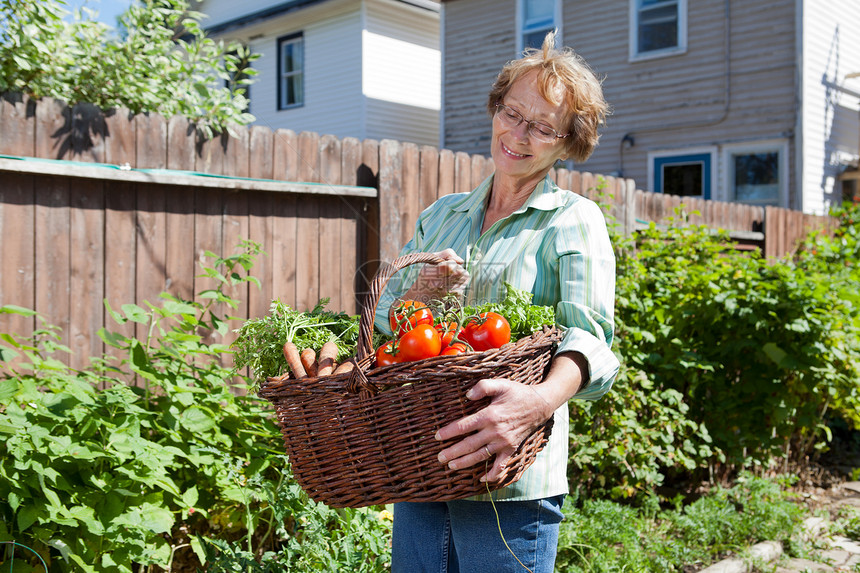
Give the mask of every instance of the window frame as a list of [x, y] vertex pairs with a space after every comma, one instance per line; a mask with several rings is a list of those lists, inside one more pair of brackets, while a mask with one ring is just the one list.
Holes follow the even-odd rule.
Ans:
[[517, 55], [521, 54], [525, 48], [524, 35], [546, 29], [548, 31], [555, 29], [559, 40], [563, 37], [562, 32], [562, 0], [553, 0], [554, 7], [553, 10], [553, 20], [552, 24], [549, 28], [541, 27], [536, 27], [528, 28], [525, 19], [525, 11], [527, 0], [517, 0], [516, 7], [516, 34], [517, 42], [516, 51]]
[[717, 186], [717, 148], [710, 147], [684, 148], [657, 151], [648, 153], [648, 181], [653, 192], [664, 193], [662, 186], [662, 169], [657, 169], [667, 165], [682, 165], [695, 163], [701, 160], [703, 164], [702, 183], [702, 196], [683, 196], [683, 198], [701, 198], [709, 200], [715, 197]]
[[677, 46], [643, 52], [639, 52], [639, 28], [640, 4], [643, 0], [630, 0], [629, 7], [629, 61], [634, 62], [660, 58], [687, 53], [687, 0], [659, 0], [663, 4], [676, 4], [678, 19], [677, 26]]
[[[304, 33], [301, 31], [282, 36], [277, 38], [277, 110], [281, 111], [305, 106], [305, 50]], [[292, 71], [290, 77], [294, 77], [298, 74], [301, 78], [301, 91], [298, 102], [291, 104], [284, 104], [284, 98], [285, 82], [287, 75], [284, 70], [283, 53], [283, 45], [289, 43], [295, 43], [297, 39], [300, 41], [302, 51], [301, 64], [301, 68], [298, 72]]]
[[[778, 152], [778, 200], [776, 206], [786, 208], [789, 204], [789, 142], [785, 138], [752, 142], [723, 145], [721, 152], [722, 174], [724, 183], [724, 200], [738, 204], [734, 182], [734, 156], [741, 155], [768, 152]], [[743, 202], [741, 203], [759, 206], [767, 206], [763, 203]]]

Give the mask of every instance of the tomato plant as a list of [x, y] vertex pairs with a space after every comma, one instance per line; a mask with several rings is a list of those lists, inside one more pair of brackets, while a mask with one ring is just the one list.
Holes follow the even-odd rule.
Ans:
[[415, 328], [416, 326], [424, 324], [433, 325], [434, 319], [432, 312], [425, 304], [412, 300], [408, 300], [399, 302], [390, 314], [389, 320], [392, 331], [397, 338], [403, 336], [406, 332]]
[[404, 334], [398, 339], [399, 355], [402, 362], [413, 361], [439, 355], [441, 348], [441, 337], [439, 333], [432, 325], [424, 324], [419, 324]]
[[375, 353], [376, 365], [378, 367], [387, 366], [401, 362], [401, 359], [399, 351], [396, 347], [394, 341], [389, 341], [379, 347]]
[[435, 325], [436, 330], [440, 333], [442, 348], [445, 349], [451, 344], [454, 338], [462, 332], [462, 328], [454, 321], [444, 321]]
[[478, 318], [473, 317], [465, 325], [461, 337], [473, 347], [477, 351], [482, 351], [500, 347], [511, 340], [511, 330], [508, 321], [500, 314], [493, 312], [486, 312], [480, 314]]

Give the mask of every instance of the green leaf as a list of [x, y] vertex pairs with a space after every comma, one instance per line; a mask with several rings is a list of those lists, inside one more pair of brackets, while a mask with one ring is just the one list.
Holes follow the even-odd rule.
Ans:
[[17, 525], [20, 532], [27, 530], [31, 525], [37, 521], [41, 512], [39, 508], [32, 503], [25, 505], [17, 512]]
[[0, 380], [0, 402], [4, 403], [10, 401], [18, 392], [20, 387], [18, 381], [12, 377], [8, 379]]
[[767, 342], [762, 348], [762, 349], [766, 356], [772, 360], [777, 366], [783, 367], [786, 361], [788, 354], [772, 342]]
[[198, 492], [196, 486], [192, 486], [182, 494], [182, 499], [185, 504], [189, 507], [193, 507], [197, 503], [198, 499]]
[[134, 322], [145, 324], [148, 323], [149, 319], [148, 313], [142, 308], [135, 304], [123, 304], [121, 308], [128, 319]]
[[202, 433], [209, 431], [216, 426], [216, 422], [214, 416], [211, 411], [199, 407], [193, 406], [183, 411], [179, 416], [180, 424], [191, 432]]

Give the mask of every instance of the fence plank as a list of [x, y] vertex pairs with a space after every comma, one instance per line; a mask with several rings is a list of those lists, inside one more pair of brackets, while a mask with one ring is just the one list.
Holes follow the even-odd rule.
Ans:
[[[69, 340], [70, 300], [71, 295], [69, 278], [70, 274], [70, 185], [68, 180], [57, 177], [46, 177], [36, 185], [36, 201], [35, 222], [37, 231], [35, 235], [35, 284], [39, 286], [36, 290], [36, 310], [49, 318], [51, 322], [60, 328], [60, 335], [67, 344]], [[68, 357], [60, 354], [57, 358], [68, 364]]]
[[471, 165], [471, 158], [466, 152], [455, 152], [455, 182], [454, 191], [458, 193], [464, 193], [472, 190]]
[[[62, 102], [48, 97], [39, 102], [35, 109], [35, 138], [34, 143], [35, 147], [29, 155], [47, 159], [64, 159], [69, 152], [70, 141], [68, 137], [71, 127], [71, 109]], [[6, 138], [5, 132], [0, 140]]]
[[[364, 227], [361, 232], [364, 239], [364, 250], [361, 256], [361, 262], [359, 275], [361, 284], [369, 284], [379, 267], [379, 263], [382, 259], [380, 237], [381, 220], [380, 201], [378, 200], [362, 202]], [[360, 185], [373, 186], [380, 189], [380, 143], [375, 140], [365, 140], [361, 143], [362, 163], [356, 183]]]
[[277, 225], [272, 232], [272, 249], [271, 254], [273, 274], [273, 300], [278, 299], [296, 309], [297, 291], [297, 204], [296, 195], [278, 195], [273, 212], [277, 218]]
[[[249, 317], [261, 317], [267, 315], [273, 298], [273, 271], [272, 267], [273, 247], [273, 229], [274, 193], [252, 192], [248, 194], [249, 223], [248, 239], [261, 245], [263, 252], [256, 260], [251, 272], [260, 282], [259, 288], [253, 285], [249, 288], [247, 311]], [[274, 140], [272, 131], [262, 126], [251, 126], [249, 136], [249, 176], [253, 178], [274, 179]]]
[[423, 207], [421, 203], [420, 174], [420, 156], [418, 146], [413, 143], [403, 143], [401, 147], [401, 194], [399, 198], [400, 214], [402, 220], [400, 230], [401, 234], [398, 243], [399, 247], [405, 245], [412, 236], [418, 217]]
[[379, 156], [379, 219], [380, 223], [379, 234], [380, 245], [379, 250], [380, 260], [388, 262], [394, 261], [402, 246], [403, 228], [401, 200], [402, 194], [402, 156], [400, 152], [400, 144], [391, 140], [384, 140], [380, 143]]
[[37, 109], [36, 102], [19, 94], [5, 93], [0, 96], [0, 144], [0, 154], [22, 156], [35, 156], [36, 122], [32, 121]]
[[79, 161], [105, 163], [105, 143], [106, 125], [104, 115], [97, 106], [87, 103], [78, 103], [72, 106], [71, 155], [69, 159]]
[[298, 176], [299, 163], [298, 142], [298, 137], [296, 133], [291, 130], [283, 129], [279, 129], [275, 131], [273, 139], [274, 156], [273, 163], [273, 177], [275, 180], [290, 181], [299, 181]]
[[[3, 174], [3, 183], [0, 187], [0, 236], [5, 241], [14, 242], [15, 248], [0, 248], [0, 304], [12, 304], [31, 309], [36, 309], [34, 274], [35, 257], [34, 240], [36, 233], [34, 189], [35, 179], [32, 175], [16, 174]], [[32, 332], [36, 324], [34, 317], [27, 317], [11, 314], [0, 314], [0, 332], [28, 335]]]
[[446, 149], [441, 149], [439, 155], [439, 166], [438, 187], [437, 198], [446, 195], [450, 194], [455, 192], [455, 182], [456, 160], [454, 153], [450, 150]]
[[366, 203], [365, 199], [349, 198], [345, 197], [340, 200], [341, 211], [339, 235], [340, 239], [341, 262], [339, 278], [340, 296], [340, 306], [335, 308], [351, 314], [357, 314], [360, 310], [357, 294], [365, 291], [366, 287], [359, 272], [365, 250], [361, 219], [364, 210], [359, 203]]
[[167, 152], [168, 148], [167, 133], [167, 124], [163, 116], [152, 114], [139, 114], [134, 117], [135, 127], [137, 168], [163, 169], [167, 167]]
[[[137, 220], [135, 207], [136, 197], [136, 184], [116, 182], [109, 185], [105, 197], [105, 274], [104, 278], [106, 299], [113, 309], [119, 310], [123, 304], [138, 302], [135, 290], [136, 264], [136, 252], [135, 229]], [[135, 333], [134, 322], [118, 324], [108, 317], [104, 317], [108, 331], [119, 333], [127, 337], [133, 337]], [[108, 345], [105, 352], [120, 359], [125, 353]]]
[[437, 148], [430, 146], [423, 146], [420, 148], [419, 197], [419, 202], [422, 208], [429, 206], [438, 198], [440, 174], [440, 160]]
[[[343, 275], [341, 274], [343, 253], [341, 235], [341, 209], [344, 198], [338, 197], [325, 197], [320, 201], [319, 214], [319, 259], [318, 263], [319, 273], [317, 281], [319, 285], [319, 298], [330, 298], [330, 309], [341, 310], [345, 306], [341, 296], [341, 286]], [[339, 139], [331, 135], [324, 135], [320, 140], [320, 177], [323, 182], [331, 184], [339, 184], [342, 179], [341, 173], [342, 165], [342, 147]]]
[[70, 190], [70, 243], [74, 246], [70, 250], [70, 290], [71, 294], [70, 315], [69, 346], [72, 351], [71, 366], [81, 369], [89, 364], [89, 357], [102, 356], [104, 349], [98, 331], [104, 323], [104, 305], [105, 252], [104, 239], [105, 221], [104, 182], [88, 180], [75, 181]]
[[[177, 186], [170, 189], [164, 197], [164, 211], [160, 221], [164, 238], [163, 280], [164, 288], [176, 296], [186, 300], [193, 300], [195, 293], [194, 276], [199, 273], [196, 260], [195, 243], [195, 189]], [[152, 186], [141, 186], [139, 192], [151, 194], [154, 190]]]
[[471, 164], [470, 169], [471, 175], [470, 190], [475, 188], [483, 182], [485, 178], [484, 173], [486, 162], [486, 158], [480, 155], [473, 155], [471, 159]]
[[[166, 190], [165, 186], [138, 186], [137, 198], [136, 259], [137, 280], [136, 285], [137, 301], [142, 304], [146, 300], [158, 306], [159, 302], [159, 294], [165, 290], [167, 281], [170, 277], [166, 264], [167, 235], [166, 228], [167, 213]], [[136, 335], [139, 340], [146, 340], [148, 325], [136, 325]], [[155, 159], [146, 154], [143, 160], [148, 161]], [[187, 245], [194, 245], [186, 242], [185, 250], [190, 250]]]
[[188, 171], [195, 171], [196, 145], [196, 128], [185, 118], [178, 116], [172, 116], [167, 123], [167, 150], [166, 165], [168, 169]]
[[320, 137], [318, 134], [309, 132], [301, 132], [298, 136], [298, 170], [297, 175], [298, 181], [305, 182], [320, 182]]
[[135, 125], [132, 113], [122, 107], [108, 111], [105, 115], [104, 162], [116, 165], [128, 164], [130, 166], [136, 165], [135, 148]]
[[[319, 286], [320, 260], [320, 246], [319, 227], [320, 207], [318, 202], [313, 201], [299, 200], [297, 206], [296, 251], [296, 308], [303, 311], [312, 309], [320, 298]], [[298, 179], [305, 182], [320, 182], [320, 135], [308, 132], [301, 132], [298, 137], [298, 152], [299, 156]]]

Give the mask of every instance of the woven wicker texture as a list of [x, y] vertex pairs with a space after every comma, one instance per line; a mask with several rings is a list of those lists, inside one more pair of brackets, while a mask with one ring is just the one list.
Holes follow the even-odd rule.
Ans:
[[[356, 366], [352, 373], [296, 380], [270, 377], [261, 387], [259, 394], [274, 404], [295, 479], [311, 498], [334, 507], [359, 507], [405, 501], [440, 501], [458, 499], [486, 492], [488, 485], [479, 481], [493, 463], [453, 471], [438, 461], [438, 452], [457, 441], [437, 442], [434, 436], [439, 427], [478, 411], [489, 403], [489, 399], [470, 401], [464, 394], [482, 378], [503, 377], [530, 385], [542, 381], [562, 332], [552, 327], [497, 350], [424, 360], [373, 369], [372, 329], [376, 306], [382, 289], [394, 273], [411, 264], [441, 262], [435, 255], [424, 253], [402, 256], [379, 271], [373, 281], [362, 312]], [[551, 418], [522, 443], [499, 481], [489, 484], [490, 491], [516, 482], [546, 443], [552, 427]]]

